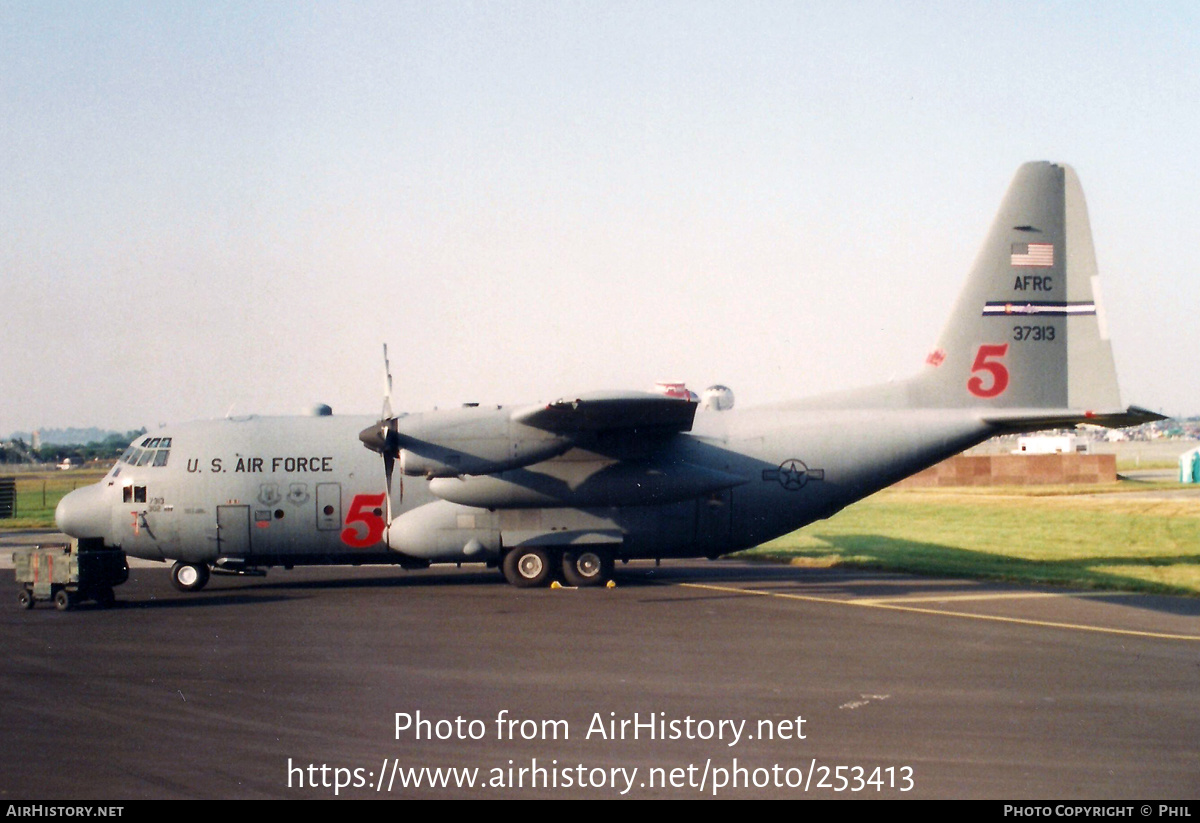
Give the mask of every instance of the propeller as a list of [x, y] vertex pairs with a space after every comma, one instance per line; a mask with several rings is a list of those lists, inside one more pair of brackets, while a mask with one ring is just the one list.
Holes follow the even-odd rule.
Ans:
[[[399, 452], [399, 435], [397, 427], [397, 419], [394, 415], [392, 407], [392, 378], [387, 352], [387, 345], [383, 344], [384, 373], [384, 395], [380, 421], [359, 433], [360, 439], [366, 447], [381, 454], [384, 462], [385, 484], [385, 523], [390, 526], [392, 519], [392, 482], [395, 461]], [[403, 479], [401, 477], [398, 502], [403, 500]]]

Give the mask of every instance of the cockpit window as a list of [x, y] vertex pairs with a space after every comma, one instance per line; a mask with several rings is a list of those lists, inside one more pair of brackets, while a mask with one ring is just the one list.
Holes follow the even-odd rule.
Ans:
[[119, 463], [126, 463], [132, 466], [143, 467], [163, 467], [168, 465], [169, 449], [171, 438], [147, 438], [142, 443], [145, 448], [130, 446], [119, 459]]

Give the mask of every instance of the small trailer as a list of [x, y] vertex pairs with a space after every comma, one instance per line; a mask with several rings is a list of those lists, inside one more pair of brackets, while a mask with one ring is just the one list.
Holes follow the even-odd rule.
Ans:
[[37, 600], [53, 600], [59, 610], [68, 610], [81, 600], [93, 600], [106, 609], [115, 603], [114, 587], [128, 580], [128, 568], [125, 553], [119, 549], [103, 548], [88, 548], [81, 551], [77, 543], [72, 545], [64, 544], [39, 545], [14, 551], [13, 558], [16, 581], [18, 585], [18, 605], [29, 610]]

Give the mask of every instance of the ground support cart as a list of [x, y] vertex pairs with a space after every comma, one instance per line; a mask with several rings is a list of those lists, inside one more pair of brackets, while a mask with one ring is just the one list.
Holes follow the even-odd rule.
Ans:
[[106, 547], [80, 549], [77, 543], [72, 545], [63, 544], [43, 545], [14, 551], [13, 558], [16, 581], [18, 585], [18, 604], [28, 610], [39, 600], [53, 600], [58, 610], [67, 610], [82, 600], [93, 600], [106, 609], [115, 603], [114, 587], [128, 580], [128, 565], [123, 551]]

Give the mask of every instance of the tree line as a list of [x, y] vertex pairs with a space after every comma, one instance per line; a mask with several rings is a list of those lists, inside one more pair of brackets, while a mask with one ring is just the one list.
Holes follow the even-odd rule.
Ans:
[[23, 463], [39, 463], [56, 464], [68, 459], [73, 463], [82, 464], [92, 460], [105, 460], [118, 458], [133, 439], [146, 433], [146, 428], [122, 433], [114, 433], [103, 439], [85, 444], [46, 444], [35, 450], [20, 437], [0, 444], [0, 464]]

